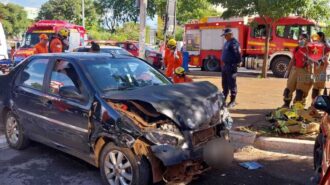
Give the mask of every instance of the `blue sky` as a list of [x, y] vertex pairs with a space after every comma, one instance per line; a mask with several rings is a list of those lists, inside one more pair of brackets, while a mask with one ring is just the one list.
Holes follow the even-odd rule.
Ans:
[[25, 7], [31, 7], [40, 8], [42, 4], [46, 2], [48, 0], [0, 0], [0, 2], [5, 2], [18, 4]]

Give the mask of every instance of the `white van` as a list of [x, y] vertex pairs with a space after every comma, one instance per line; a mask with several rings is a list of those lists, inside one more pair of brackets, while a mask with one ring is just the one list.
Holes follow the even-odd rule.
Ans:
[[1, 23], [0, 24], [0, 60], [7, 59], [8, 59], [7, 43], [3, 27]]

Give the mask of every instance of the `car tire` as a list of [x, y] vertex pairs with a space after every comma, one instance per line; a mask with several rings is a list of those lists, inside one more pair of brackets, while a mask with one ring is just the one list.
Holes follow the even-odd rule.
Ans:
[[290, 58], [282, 56], [280, 57], [275, 58], [271, 66], [271, 69], [275, 77], [282, 78], [284, 78], [285, 73], [288, 67], [290, 60]]
[[18, 120], [17, 116], [11, 112], [8, 112], [5, 119], [5, 136], [7, 140], [8, 145], [12, 148], [19, 150], [25, 149], [28, 145], [29, 144], [29, 140], [26, 135], [25, 136], [24, 130], [21, 124]]
[[[108, 143], [102, 151], [100, 161], [100, 171], [103, 183], [108, 185], [115, 184], [116, 178], [119, 182], [119, 184], [125, 184], [120, 182], [124, 181], [126, 184], [135, 185], [145, 185], [152, 184], [151, 168], [146, 158], [142, 157], [140, 160], [129, 148], [123, 148], [115, 146], [113, 143]], [[121, 162], [117, 163], [119, 162], [121, 158]]]
[[323, 134], [321, 133], [316, 137], [315, 141], [313, 153], [314, 170], [318, 172], [321, 172], [319, 171], [322, 165], [323, 151]]
[[213, 72], [220, 71], [220, 64], [219, 60], [218, 60], [214, 58], [208, 58], [210, 59], [206, 59], [204, 62], [203, 66], [205, 71], [209, 71]]

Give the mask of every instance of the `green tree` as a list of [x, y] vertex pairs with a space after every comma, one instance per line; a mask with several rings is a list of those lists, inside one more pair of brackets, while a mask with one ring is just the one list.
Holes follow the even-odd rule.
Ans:
[[[49, 0], [41, 6], [41, 8], [37, 18], [37, 20], [47, 19], [48, 20], [66, 20], [72, 23], [82, 25], [82, 1], [80, 0]], [[88, 30], [93, 29], [97, 29], [99, 26], [99, 18], [96, 12], [96, 11], [93, 0], [85, 0], [85, 18], [86, 27]]]
[[[98, 13], [102, 16], [102, 20], [107, 29], [114, 33], [119, 25], [121, 25], [126, 22], [138, 22], [139, 10], [136, 6], [136, 0], [96, 0], [95, 3], [96, 4]], [[148, 15], [152, 17], [154, 16], [156, 11], [156, 7], [154, 1], [155, 0], [149, 0], [148, 3], [147, 11]]]
[[279, 19], [293, 14], [305, 16], [310, 16], [309, 18], [319, 19], [322, 17], [329, 17], [328, 9], [329, 9], [328, 4], [326, 0], [318, 0], [323, 2], [325, 4], [315, 3], [319, 1], [309, 0], [252, 0], [208, 0], [214, 4], [221, 4], [226, 10], [222, 15], [222, 17], [227, 18], [235, 16], [240, 16], [259, 15], [263, 20], [263, 24], [267, 25], [266, 26], [267, 34], [265, 41], [265, 52], [263, 64], [262, 75], [265, 79], [267, 76], [267, 71], [269, 51], [269, 45], [271, 30], [271, 26]]
[[194, 19], [198, 19], [209, 16], [220, 16], [220, 12], [219, 12], [206, 0], [194, 0], [193, 2], [190, 0], [178, 0], [177, 5], [177, 20], [180, 25], [184, 24], [189, 20]]
[[5, 5], [1, 3], [0, 4], [0, 21], [3, 25], [5, 31], [8, 37], [15, 37], [19, 36], [23, 33], [30, 23], [30, 21], [28, 20], [26, 11], [20, 6], [15, 4], [9, 3]]

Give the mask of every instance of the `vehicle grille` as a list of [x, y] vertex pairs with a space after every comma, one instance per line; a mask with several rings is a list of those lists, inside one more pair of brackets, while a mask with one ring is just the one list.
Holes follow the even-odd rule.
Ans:
[[199, 145], [207, 142], [215, 136], [216, 132], [214, 127], [213, 127], [206, 129], [197, 131], [192, 134], [192, 142], [193, 146]]

